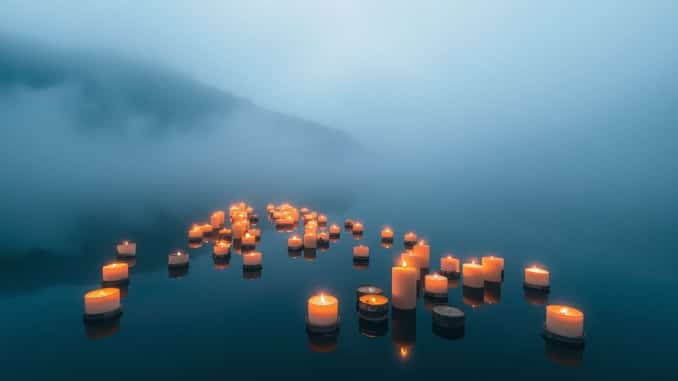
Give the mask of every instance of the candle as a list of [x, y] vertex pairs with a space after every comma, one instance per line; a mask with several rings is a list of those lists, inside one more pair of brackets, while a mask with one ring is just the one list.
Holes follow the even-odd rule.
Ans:
[[393, 306], [398, 309], [407, 310], [416, 308], [417, 290], [417, 280], [419, 273], [418, 269], [416, 267], [408, 266], [408, 262], [403, 260], [400, 265], [392, 267], [392, 294]]
[[224, 240], [217, 240], [214, 245], [213, 248], [213, 253], [215, 257], [222, 257], [228, 255], [230, 252], [230, 243]]
[[352, 229], [353, 221], [351, 219], [347, 219], [344, 221], [344, 225], [345, 229]]
[[359, 317], [366, 320], [377, 321], [385, 320], [387, 318], [388, 310], [388, 297], [378, 294], [367, 294], [369, 295], [364, 295], [359, 298]]
[[430, 264], [430, 246], [424, 240], [420, 240], [413, 248], [414, 254], [420, 257], [419, 264], [421, 268], [428, 269]]
[[288, 238], [288, 249], [291, 250], [296, 251], [301, 250], [303, 245], [302, 240], [300, 237], [296, 235], [292, 235], [292, 236]]
[[134, 257], [136, 254], [136, 243], [132, 241], [125, 240], [117, 244], [116, 248], [118, 256], [123, 257]]
[[339, 303], [337, 298], [331, 295], [326, 295], [322, 293], [321, 294], [310, 297], [307, 304], [307, 321], [309, 326], [316, 327], [336, 327], [338, 323], [338, 317]]
[[330, 237], [328, 232], [326, 231], [322, 231], [318, 233], [317, 234], [317, 240], [319, 245], [328, 246]]
[[213, 213], [210, 217], [210, 223], [214, 229], [218, 229], [223, 227], [225, 222], [225, 215], [224, 211], [218, 210]]
[[204, 223], [200, 225], [200, 229], [202, 230], [203, 235], [209, 234], [213, 232], [214, 230], [213, 226], [211, 224], [207, 223]]
[[458, 339], [464, 336], [465, 313], [461, 309], [446, 305], [437, 305], [432, 308], [433, 326], [433, 332], [438, 336], [448, 339]]
[[530, 288], [538, 289], [546, 291], [550, 288], [550, 275], [548, 270], [540, 268], [536, 266], [524, 268], [524, 286]]
[[362, 223], [358, 221], [354, 221], [352, 225], [352, 230], [354, 234], [358, 235], [363, 233], [364, 229], [364, 227]]
[[353, 247], [353, 259], [355, 260], [364, 261], [369, 260], [369, 247], [364, 245], [358, 245]]
[[449, 255], [440, 258], [440, 265], [441, 273], [446, 276], [451, 277], [457, 278], [459, 275], [460, 265], [460, 261], [456, 258], [451, 255]]
[[386, 241], [388, 242], [393, 241], [394, 236], [394, 232], [393, 231], [389, 226], [385, 227], [381, 230], [381, 239], [382, 241]]
[[331, 226], [330, 224], [329, 230], [330, 236], [334, 238], [338, 238], [340, 235], [341, 230], [338, 224], [332, 224]]
[[356, 290], [356, 294], [358, 298], [358, 299], [362, 296], [370, 294], [379, 294], [379, 295], [383, 294], [383, 290], [380, 288], [375, 286], [369, 285], [365, 285], [358, 287]]
[[177, 267], [188, 266], [190, 257], [188, 253], [185, 253], [179, 250], [177, 251], [169, 254], [168, 257], [168, 265], [171, 267]]
[[402, 252], [400, 258], [401, 262], [405, 261], [408, 265], [408, 266], [416, 268], [417, 280], [420, 280], [421, 272], [420, 262], [420, 257], [414, 254], [415, 253], [411, 250], [406, 250], [408, 251]]
[[254, 251], [254, 252], [246, 253], [242, 255], [243, 261], [243, 269], [248, 270], [260, 270], [262, 267], [262, 253]]
[[304, 233], [303, 240], [303, 244], [304, 248], [311, 249], [315, 249], [317, 246], [317, 237], [315, 233], [309, 233], [311, 232], [307, 233]]
[[249, 249], [253, 249], [256, 245], [256, 236], [249, 231], [248, 231], [242, 236], [241, 241], [241, 248], [246, 250]]
[[254, 229], [249, 229], [251, 235], [252, 233], [255, 237], [255, 240], [258, 241], [260, 240], [261, 236], [261, 230], [258, 228], [252, 228]]
[[546, 308], [546, 318], [545, 329], [547, 333], [551, 333], [563, 338], [570, 339], [583, 339], [584, 333], [584, 316], [583, 312], [575, 308], [563, 305], [548, 305]]
[[416, 243], [417, 239], [417, 237], [416, 233], [412, 232], [406, 232], [404, 236], [404, 242], [405, 246], [412, 246]]
[[115, 262], [102, 267], [102, 278], [104, 283], [124, 283], [128, 281], [128, 264], [126, 263]]
[[320, 226], [324, 226], [327, 224], [327, 220], [328, 220], [327, 216], [323, 214], [321, 214], [317, 216], [317, 221]]
[[203, 235], [203, 231], [201, 227], [201, 226], [195, 224], [193, 225], [192, 225], [188, 232], [188, 236], [190, 241], [202, 241]]
[[240, 240], [247, 231], [249, 227], [249, 222], [246, 220], [239, 220], [232, 223], [232, 230], [233, 238], [237, 240]]
[[426, 274], [424, 281], [424, 286], [426, 295], [432, 297], [443, 297], [447, 298], [448, 292], [448, 281], [447, 277], [434, 273], [432, 274]]
[[486, 304], [499, 304], [501, 300], [501, 283], [493, 282], [486, 282], [483, 291], [483, 302]]
[[502, 257], [488, 256], [482, 256], [481, 261], [483, 267], [484, 279], [485, 281], [498, 283], [502, 281], [502, 273], [504, 269], [504, 260]]
[[476, 288], [480, 288], [484, 287], [484, 282], [483, 269], [482, 265], [473, 262], [463, 264], [463, 285], [466, 287]]
[[223, 228], [219, 230], [218, 234], [219, 238], [224, 239], [230, 240], [232, 237], [232, 230], [229, 228]]
[[120, 302], [120, 290], [117, 288], [102, 288], [87, 292], [84, 296], [84, 301], [85, 319], [88, 320], [94, 318], [107, 316], [111, 317], [119, 315], [121, 307]]

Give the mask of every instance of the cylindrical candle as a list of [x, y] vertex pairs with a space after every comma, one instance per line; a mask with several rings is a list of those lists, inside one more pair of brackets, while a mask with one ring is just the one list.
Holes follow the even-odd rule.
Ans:
[[440, 258], [440, 269], [443, 274], [452, 274], [460, 272], [460, 263], [458, 259], [450, 255]]
[[330, 235], [329, 234], [327, 231], [321, 231], [317, 233], [317, 238], [318, 244], [327, 245], [329, 244]]
[[414, 267], [416, 270], [416, 279], [419, 280], [421, 275], [421, 271], [420, 262], [421, 258], [413, 253], [412, 249], [401, 253], [400, 260], [401, 262], [405, 262], [410, 267]]
[[332, 224], [329, 228], [329, 232], [331, 236], [336, 237], [340, 235], [341, 230], [339, 226], [340, 225]]
[[223, 227], [225, 222], [225, 215], [224, 211], [219, 210], [212, 213], [212, 214], [210, 218], [210, 223], [213, 227], [214, 229], [218, 229]]
[[299, 236], [295, 235], [292, 235], [292, 236], [288, 238], [288, 249], [291, 250], [299, 250], [302, 248], [303, 244], [302, 240]]
[[190, 258], [188, 253], [185, 253], [179, 250], [168, 255], [168, 264], [170, 267], [187, 266], [189, 263], [189, 258]]
[[579, 339], [584, 337], [584, 316], [583, 312], [575, 308], [563, 305], [548, 305], [546, 308], [546, 318], [545, 329], [549, 332], [559, 336], [571, 339]]
[[317, 237], [315, 233], [305, 233], [303, 239], [303, 244], [304, 248], [311, 249], [313, 249], [317, 247]]
[[504, 269], [504, 258], [500, 257], [492, 256], [484, 256], [480, 259], [483, 267], [484, 277], [485, 281], [498, 283], [502, 281], [502, 273]]
[[339, 303], [337, 298], [331, 295], [326, 295], [322, 293], [321, 294], [310, 297], [307, 304], [307, 320], [309, 325], [317, 327], [329, 327], [336, 326], [338, 322]]
[[354, 221], [352, 226], [352, 230], [354, 234], [362, 234], [364, 230], [364, 227], [362, 223], [358, 221]]
[[532, 266], [524, 269], [524, 284], [526, 287], [539, 289], [548, 290], [550, 286], [550, 275], [548, 270], [536, 266]]
[[254, 248], [256, 245], [256, 236], [249, 231], [248, 231], [242, 236], [241, 241], [241, 247], [246, 248]]
[[239, 220], [232, 223], [232, 230], [233, 238], [238, 240], [242, 238], [243, 236], [247, 231], [249, 227], [249, 222], [246, 220]]
[[416, 233], [412, 232], [408, 232], [404, 234], [404, 244], [407, 246], [411, 246], [415, 244], [417, 240], [417, 236]]
[[425, 283], [424, 287], [426, 293], [432, 296], [447, 296], [448, 292], [448, 278], [439, 274], [434, 273], [432, 274], [427, 274], [425, 277]]
[[483, 269], [482, 265], [472, 262], [474, 263], [467, 263], [463, 264], [463, 285], [467, 287], [476, 288], [480, 288], [484, 287], [484, 282]]
[[328, 220], [327, 216], [323, 214], [321, 214], [317, 216], [317, 221], [319, 225], [320, 226], [324, 226], [327, 224], [327, 220]]
[[392, 302], [394, 307], [398, 309], [407, 310], [416, 308], [417, 290], [417, 279], [419, 272], [416, 267], [409, 266], [407, 262], [402, 261], [400, 265], [392, 267]]
[[381, 231], [381, 240], [384, 241], [392, 241], [394, 237], [394, 233], [392, 229], [390, 227], [386, 226]]
[[378, 294], [367, 294], [369, 295], [364, 295], [359, 298], [359, 306], [358, 306], [360, 318], [373, 321], [379, 321], [387, 319], [388, 309], [388, 299], [386, 296]]
[[369, 257], [369, 247], [364, 245], [358, 245], [353, 247], [353, 258], [359, 260], [367, 260]]
[[188, 234], [189, 240], [194, 241], [198, 241], [202, 240], [203, 236], [203, 231], [200, 225], [192, 225], [188, 232]]
[[118, 256], [123, 257], [134, 257], [136, 254], [136, 243], [131, 241], [125, 240], [117, 244], [116, 248]]
[[344, 227], [347, 229], [351, 229], [353, 224], [353, 221], [350, 219], [346, 219], [344, 222]]
[[213, 248], [213, 252], [214, 256], [225, 256], [229, 254], [230, 252], [230, 243], [224, 240], [217, 240], [215, 243]]
[[419, 263], [421, 268], [428, 269], [430, 266], [430, 246], [424, 240], [420, 240], [413, 248], [415, 254], [421, 258]]
[[102, 267], [102, 274], [103, 282], [119, 282], [128, 280], [128, 264], [115, 262]]
[[84, 297], [85, 311], [85, 315], [95, 315], [111, 313], [119, 309], [120, 307], [120, 290], [117, 288], [103, 288], [95, 290], [86, 293]]
[[254, 251], [254, 252], [246, 253], [242, 255], [243, 261], [243, 268], [248, 269], [262, 269], [262, 253]]

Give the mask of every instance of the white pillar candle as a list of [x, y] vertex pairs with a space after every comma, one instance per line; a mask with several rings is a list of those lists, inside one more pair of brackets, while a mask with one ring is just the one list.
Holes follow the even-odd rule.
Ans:
[[226, 241], [222, 240], [217, 240], [214, 245], [213, 250], [213, 254], [216, 256], [225, 256], [229, 254], [230, 250], [230, 243]]
[[288, 240], [288, 249], [293, 250], [299, 250], [302, 248], [303, 244], [302, 240], [299, 236], [295, 235], [292, 235]]
[[482, 265], [472, 262], [474, 263], [467, 263], [463, 264], [463, 285], [467, 287], [478, 288], [484, 288], [484, 282], [483, 269]]
[[129, 275], [128, 270], [128, 263], [119, 263], [117, 262], [106, 265], [102, 267], [102, 278], [104, 282], [114, 282], [127, 280]]
[[420, 262], [421, 258], [417, 255], [411, 250], [408, 250], [400, 254], [402, 255], [400, 257], [401, 262], [406, 262], [409, 267], [414, 267], [416, 270], [416, 279], [419, 280], [420, 278], [421, 269]]
[[178, 251], [170, 253], [168, 256], [168, 265], [171, 266], [178, 266], [187, 265], [189, 262], [189, 254], [178, 250]]
[[424, 287], [426, 293], [440, 295], [438, 294], [443, 294], [447, 295], [448, 291], [448, 280], [445, 276], [435, 273], [431, 274], [427, 274], [424, 280], [425, 282]]
[[212, 213], [212, 214], [210, 218], [210, 224], [212, 225], [214, 229], [218, 229], [223, 227], [225, 223], [225, 215], [224, 211], [219, 210]]
[[403, 261], [400, 265], [392, 267], [392, 302], [394, 307], [403, 310], [416, 309], [417, 289], [417, 279], [419, 272], [417, 268], [409, 266], [407, 262]]
[[307, 320], [309, 325], [320, 327], [330, 327], [335, 325], [338, 323], [339, 311], [339, 303], [337, 298], [331, 295], [326, 295], [322, 293], [321, 294], [310, 297], [307, 304]]
[[303, 239], [303, 244], [304, 248], [311, 249], [313, 249], [317, 247], [317, 237], [315, 233], [305, 233]]
[[243, 254], [243, 266], [248, 267], [260, 267], [262, 264], [262, 257], [263, 257], [262, 253], [258, 252], [249, 252], [251, 253], [247, 253]]
[[134, 257], [136, 254], [136, 243], [132, 241], [125, 240], [117, 244], [116, 248], [117, 252], [118, 255], [122, 257]]
[[447, 256], [440, 258], [440, 268], [442, 272], [449, 273], [460, 273], [460, 260], [450, 255]]
[[575, 308], [563, 305], [548, 305], [546, 308], [546, 321], [545, 326], [546, 330], [554, 334], [568, 338], [580, 338], [584, 336], [584, 316], [583, 312]]
[[85, 314], [90, 315], [94, 315], [112, 312], [120, 308], [120, 290], [117, 288], [103, 288], [95, 290], [86, 293], [84, 297], [85, 310]]
[[420, 240], [413, 248], [415, 254], [420, 257], [420, 263], [421, 268], [428, 269], [430, 266], [430, 246], [424, 240]]
[[502, 273], [504, 269], [504, 260], [502, 257], [490, 256], [484, 256], [480, 259], [483, 267], [484, 277], [484, 281], [495, 282], [502, 282]]
[[529, 286], [533, 286], [539, 288], [548, 288], [550, 285], [550, 275], [548, 270], [543, 269], [536, 266], [532, 266], [524, 269], [524, 281], [525, 285]]
[[353, 257], [359, 259], [365, 259], [369, 258], [369, 247], [364, 245], [358, 245], [353, 247]]

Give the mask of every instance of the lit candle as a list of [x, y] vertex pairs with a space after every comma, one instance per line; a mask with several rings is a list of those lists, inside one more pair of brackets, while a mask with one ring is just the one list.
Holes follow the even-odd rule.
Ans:
[[409, 246], [409, 247], [413, 246], [416, 242], [417, 241], [417, 237], [416, 233], [412, 232], [406, 232], [404, 236], [404, 242], [405, 246]]
[[128, 263], [123, 263], [115, 262], [102, 267], [102, 277], [104, 284], [108, 284], [125, 283], [129, 281], [128, 274]]
[[331, 226], [330, 224], [329, 230], [330, 236], [333, 238], [337, 238], [340, 236], [341, 228], [336, 224], [332, 224]]
[[217, 240], [214, 245], [213, 248], [213, 253], [215, 257], [222, 257], [228, 255], [230, 252], [230, 243], [224, 240]]
[[344, 221], [344, 225], [345, 229], [352, 229], [353, 221], [351, 219], [347, 219]]
[[536, 266], [532, 266], [524, 269], [524, 286], [530, 288], [538, 289], [546, 291], [550, 288], [550, 275], [548, 270]]
[[224, 211], [218, 210], [213, 213], [210, 217], [210, 223], [214, 229], [218, 229], [223, 227], [225, 222], [225, 215]]
[[232, 230], [233, 238], [237, 240], [240, 240], [247, 231], [249, 227], [249, 222], [246, 220], [238, 220], [232, 223]]
[[327, 224], [327, 220], [328, 220], [327, 216], [323, 214], [321, 214], [317, 216], [317, 221], [319, 226], [324, 226]]
[[359, 318], [372, 321], [379, 321], [387, 319], [388, 309], [388, 297], [378, 294], [367, 294], [369, 295], [364, 295], [359, 298]]
[[214, 227], [210, 224], [208, 223], [204, 223], [200, 225], [203, 235], [209, 234], [213, 232], [214, 231]]
[[369, 260], [369, 247], [364, 245], [358, 245], [353, 247], [353, 259], [355, 260], [364, 261]]
[[458, 278], [460, 270], [460, 261], [456, 258], [451, 255], [449, 255], [440, 258], [440, 265], [441, 273], [449, 278], [449, 277]]
[[484, 277], [485, 281], [498, 283], [502, 281], [502, 273], [504, 269], [504, 258], [500, 257], [492, 256], [484, 256], [480, 259], [483, 267]]
[[303, 243], [301, 238], [300, 237], [296, 235], [292, 235], [288, 240], [288, 249], [290, 250], [297, 251], [302, 249]]
[[415, 253], [411, 250], [406, 250], [408, 251], [402, 252], [400, 258], [401, 262], [404, 262], [403, 261], [407, 263], [409, 267], [413, 267], [416, 269], [417, 279], [418, 281], [420, 278], [421, 271], [420, 262], [420, 257], [414, 254]]
[[203, 231], [201, 227], [201, 226], [195, 224], [193, 225], [192, 225], [188, 232], [188, 234], [189, 240], [194, 242], [197, 241], [202, 241], [203, 235]]
[[317, 240], [319, 245], [328, 246], [330, 237], [328, 232], [326, 231], [322, 231], [317, 233]]
[[418, 269], [416, 267], [408, 266], [408, 262], [402, 261], [400, 265], [392, 267], [392, 298], [393, 306], [398, 309], [407, 310], [416, 308], [417, 290], [417, 280], [419, 273]]
[[188, 253], [185, 253], [179, 250], [177, 251], [169, 254], [168, 257], [168, 265], [171, 267], [179, 267], [188, 266], [190, 257]]
[[430, 265], [430, 246], [424, 240], [420, 240], [413, 248], [414, 254], [420, 257], [419, 264], [421, 268], [428, 269]]
[[546, 333], [550, 333], [566, 339], [583, 339], [584, 333], [584, 316], [583, 312], [575, 308], [563, 305], [548, 305], [546, 308], [546, 318], [545, 329]]
[[309, 233], [311, 232], [307, 233], [304, 233], [303, 240], [303, 244], [304, 248], [311, 249], [315, 249], [317, 246], [317, 237], [315, 233]]
[[393, 231], [390, 227], [386, 226], [381, 231], [381, 240], [384, 241], [389, 242], [393, 241], [394, 236], [394, 232]]
[[424, 281], [424, 286], [426, 295], [432, 297], [443, 297], [447, 298], [448, 294], [448, 281], [447, 277], [434, 273], [432, 274], [426, 274]]
[[484, 287], [484, 282], [483, 269], [482, 265], [478, 264], [474, 262], [463, 264], [463, 285], [466, 287], [476, 288], [480, 288]]
[[250, 232], [251, 235], [252, 233], [255, 237], [255, 240], [258, 241], [260, 240], [261, 236], [261, 230], [258, 228], [253, 228], [249, 230]]
[[337, 298], [331, 295], [322, 294], [313, 296], [308, 299], [307, 310], [307, 321], [309, 326], [314, 327], [335, 327], [338, 323], [338, 317], [339, 303]]
[[242, 255], [243, 259], [243, 269], [248, 270], [260, 270], [262, 267], [262, 253], [254, 251], [254, 252], [246, 253]]
[[223, 228], [219, 230], [218, 234], [219, 238], [224, 239], [230, 240], [232, 237], [232, 230], [229, 228]]
[[87, 320], [106, 317], [112, 317], [117, 316], [121, 313], [120, 296], [120, 290], [117, 288], [101, 288], [99, 289], [87, 292], [84, 296], [84, 301], [85, 319]]
[[352, 225], [352, 230], [354, 234], [362, 234], [364, 231], [364, 227], [362, 223], [358, 221], [354, 221]]
[[125, 240], [117, 244], [116, 248], [117, 252], [117, 255], [121, 257], [134, 257], [136, 254], [136, 243], [132, 241]]
[[256, 245], [256, 236], [249, 231], [248, 231], [242, 236], [241, 241], [241, 248], [245, 250], [250, 249], [254, 249]]

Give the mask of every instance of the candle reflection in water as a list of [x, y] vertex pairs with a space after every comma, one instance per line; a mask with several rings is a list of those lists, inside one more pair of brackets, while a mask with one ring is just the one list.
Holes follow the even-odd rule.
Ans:
[[377, 321], [358, 318], [358, 324], [359, 332], [364, 336], [370, 338], [374, 338], [386, 336], [388, 332], [388, 319], [381, 320]]
[[483, 296], [483, 302], [486, 304], [499, 304], [501, 301], [501, 283], [489, 282], [485, 284]]
[[92, 323], [85, 323], [84, 326], [85, 331], [85, 335], [88, 339], [95, 340], [101, 339], [112, 336], [118, 333], [120, 329], [121, 319], [115, 319]]
[[314, 248], [304, 248], [303, 251], [304, 256], [304, 260], [309, 261], [313, 261], [316, 259], [317, 255], [317, 250]]
[[474, 308], [481, 306], [483, 302], [484, 297], [484, 293], [483, 288], [478, 288], [463, 286], [462, 297], [463, 303], [470, 306]]
[[416, 343], [416, 310], [404, 310], [392, 309], [392, 342], [396, 350], [398, 355], [402, 360], [406, 360], [410, 358]]
[[540, 290], [529, 288], [524, 288], [524, 300], [528, 303], [534, 305], [543, 305], [548, 304], [549, 298], [549, 293]]
[[544, 340], [544, 351], [547, 358], [554, 363], [568, 367], [577, 367], [581, 366], [583, 360], [584, 346], [577, 347], [577, 346], [566, 345], [550, 340]]

